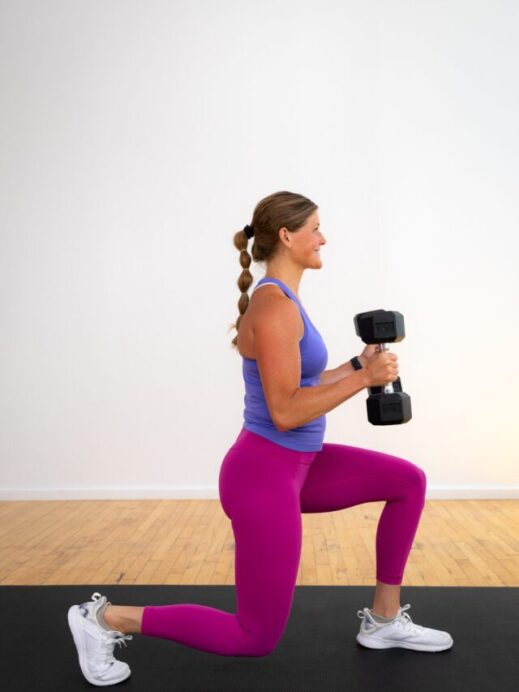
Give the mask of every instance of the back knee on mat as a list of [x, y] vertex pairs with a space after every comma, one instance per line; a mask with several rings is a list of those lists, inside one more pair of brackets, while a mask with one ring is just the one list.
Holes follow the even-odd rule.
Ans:
[[279, 639], [263, 639], [247, 635], [244, 639], [244, 654], [248, 656], [261, 657], [270, 655], [276, 648], [279, 642]]
[[240, 654], [241, 655], [249, 657], [264, 657], [270, 655], [275, 649], [277, 645], [271, 646], [265, 646], [258, 643], [258, 644], [251, 642], [244, 646]]

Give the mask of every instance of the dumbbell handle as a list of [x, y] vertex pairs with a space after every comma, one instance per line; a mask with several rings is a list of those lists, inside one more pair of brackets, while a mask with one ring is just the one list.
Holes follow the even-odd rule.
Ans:
[[[383, 389], [383, 393], [385, 394], [389, 394], [394, 393], [393, 382], [388, 382], [390, 383], [385, 384]], [[378, 344], [377, 345], [377, 351], [382, 352], [389, 351], [389, 347], [387, 343], [380, 343]]]

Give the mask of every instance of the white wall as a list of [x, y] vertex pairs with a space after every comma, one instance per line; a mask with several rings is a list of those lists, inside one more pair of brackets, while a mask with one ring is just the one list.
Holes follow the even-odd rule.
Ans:
[[[300, 297], [327, 344], [332, 368], [363, 349], [352, 324], [355, 313], [380, 308], [400, 310], [405, 318], [407, 338], [396, 346], [403, 386], [412, 398], [413, 419], [405, 425], [377, 427], [366, 421], [365, 391], [328, 414], [326, 441], [361, 446], [402, 456], [421, 466], [428, 476], [428, 498], [519, 498], [517, 407], [518, 120], [518, 4], [489, 1], [412, 2], [185, 0], [181, 2], [0, 1], [0, 499], [216, 497], [220, 462], [241, 429], [244, 391], [240, 357], [230, 347], [237, 312], [239, 264], [232, 234], [251, 221], [254, 205], [264, 196], [286, 188], [315, 200], [327, 241], [320, 270], [304, 273]], [[256, 280], [264, 270], [255, 264]]]

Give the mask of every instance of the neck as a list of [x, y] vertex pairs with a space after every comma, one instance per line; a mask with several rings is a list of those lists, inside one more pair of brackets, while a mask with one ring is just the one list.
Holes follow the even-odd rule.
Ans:
[[299, 300], [299, 289], [302, 272], [297, 275], [286, 272], [282, 272], [270, 269], [267, 269], [264, 279], [273, 278], [277, 279], [287, 286], [296, 296]]

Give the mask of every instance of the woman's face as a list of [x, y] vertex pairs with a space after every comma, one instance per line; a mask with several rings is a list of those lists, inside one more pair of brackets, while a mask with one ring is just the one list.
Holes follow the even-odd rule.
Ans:
[[320, 249], [327, 242], [320, 230], [320, 219], [316, 210], [309, 218], [306, 224], [294, 233], [289, 233], [288, 236], [290, 238], [293, 251], [301, 263], [307, 266], [316, 266], [321, 264]]

